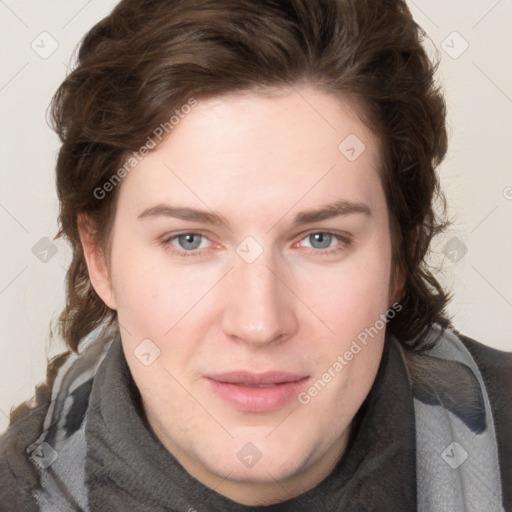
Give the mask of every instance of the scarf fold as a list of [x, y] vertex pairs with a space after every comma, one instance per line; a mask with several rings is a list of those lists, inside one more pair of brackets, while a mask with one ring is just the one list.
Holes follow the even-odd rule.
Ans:
[[387, 335], [381, 363], [371, 390], [354, 419], [347, 449], [331, 474], [314, 488], [299, 496], [275, 505], [248, 507], [234, 502], [205, 486], [188, 473], [152, 432], [144, 416], [140, 395], [127, 365], [119, 335], [104, 340], [93, 333], [80, 345], [79, 354], [71, 354], [58, 373], [41, 435], [26, 450], [41, 477], [41, 487], [33, 493], [40, 512], [97, 512], [107, 510], [147, 512], [230, 512], [346, 511], [503, 512], [500, 475], [494, 426], [489, 400], [479, 369], [467, 349], [454, 333], [435, 324], [430, 335], [442, 335], [435, 348], [418, 355], [405, 349], [393, 335]]

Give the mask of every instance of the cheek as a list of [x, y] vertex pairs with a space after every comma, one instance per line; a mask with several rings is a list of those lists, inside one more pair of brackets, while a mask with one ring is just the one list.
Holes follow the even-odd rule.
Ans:
[[375, 317], [386, 311], [389, 304], [389, 284], [391, 273], [391, 249], [390, 242], [383, 237], [379, 237], [379, 242], [368, 244], [364, 249], [354, 252], [345, 260], [336, 265], [304, 269], [297, 271], [302, 274], [301, 279], [297, 279], [297, 289], [303, 297], [308, 297], [308, 302], [314, 310], [322, 313], [320, 316], [334, 325], [346, 324], [360, 327], [375, 321]]
[[[313, 299], [308, 303], [329, 328], [330, 332], [323, 337], [322, 343], [316, 345], [313, 358], [321, 369], [330, 367], [338, 358], [346, 353], [350, 360], [341, 372], [332, 389], [363, 385], [364, 390], [366, 383], [376, 371], [380, 358], [386, 327], [385, 316], [389, 303], [390, 255], [391, 248], [384, 238], [374, 244], [345, 264], [340, 266], [336, 272], [330, 272], [328, 277], [317, 273], [314, 279], [311, 275], [308, 279], [309, 297]], [[303, 293], [307, 296], [307, 291], [303, 288]], [[352, 388], [349, 393], [356, 393]], [[312, 331], [309, 336], [315, 336]]]
[[169, 329], [169, 321], [165, 319], [175, 306], [175, 296], [178, 283], [171, 283], [167, 272], [162, 268], [162, 264], [151, 260], [151, 252], [140, 247], [119, 236], [112, 250], [112, 285], [116, 299], [118, 318], [128, 331], [135, 330], [139, 336], [163, 335], [164, 329]]
[[181, 319], [193, 320], [195, 311], [200, 310], [203, 305], [203, 300], [218, 278], [217, 271], [206, 266], [194, 265], [182, 266], [170, 263], [163, 248], [137, 247], [136, 243], [131, 243], [131, 252], [124, 251], [122, 246], [129, 246], [119, 237], [118, 245], [112, 252], [112, 282], [116, 298], [118, 318], [127, 331], [132, 332], [138, 337], [146, 337], [157, 340], [162, 340], [172, 335], [166, 336], [172, 328], [173, 338], [182, 325]]
[[[138, 336], [161, 338], [183, 317], [194, 318], [192, 308], [205, 314], [211, 307], [206, 304], [222, 304], [222, 299], [210, 302], [223, 286], [216, 286], [225, 269], [223, 265], [195, 264], [177, 265], [167, 258], [163, 248], [142, 246], [119, 229], [116, 242], [112, 248], [112, 280], [120, 321], [128, 331], [134, 330]], [[341, 261], [315, 265], [309, 260], [299, 258], [284, 271], [285, 279], [310, 308], [329, 325], [333, 325], [334, 331], [352, 334], [374, 322], [376, 317], [385, 310], [388, 304], [388, 290], [390, 274], [391, 243], [386, 230], [376, 229], [364, 244]]]

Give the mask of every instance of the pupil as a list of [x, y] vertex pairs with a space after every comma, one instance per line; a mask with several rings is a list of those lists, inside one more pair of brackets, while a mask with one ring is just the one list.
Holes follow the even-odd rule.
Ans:
[[[194, 244], [193, 240], [197, 235], [190, 234], [188, 235], [181, 235], [180, 240], [180, 242], [184, 248], [192, 249], [196, 249], [199, 245], [199, 244], [196, 239], [196, 243]], [[192, 246], [191, 248], [188, 244], [189, 244], [193, 245]]]
[[317, 233], [312, 235], [314, 237], [315, 243], [318, 242], [323, 246], [319, 248], [326, 248], [330, 246], [331, 237], [332, 236], [326, 233]]

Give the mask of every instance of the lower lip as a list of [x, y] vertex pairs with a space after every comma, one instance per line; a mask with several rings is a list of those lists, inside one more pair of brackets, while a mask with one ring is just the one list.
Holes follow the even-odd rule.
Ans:
[[223, 383], [211, 379], [207, 379], [212, 387], [214, 392], [231, 405], [242, 411], [249, 412], [269, 412], [278, 410], [297, 397], [309, 377], [296, 381], [278, 384], [272, 387], [260, 388], [243, 386], [229, 383]]

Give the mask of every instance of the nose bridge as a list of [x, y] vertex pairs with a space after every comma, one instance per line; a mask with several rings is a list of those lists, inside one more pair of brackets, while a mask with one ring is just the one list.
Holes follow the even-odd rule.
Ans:
[[294, 327], [291, 299], [290, 292], [282, 282], [283, 278], [280, 274], [279, 267], [270, 249], [256, 251], [256, 247], [249, 245], [240, 244], [238, 248], [234, 263], [234, 267], [228, 278], [227, 289], [228, 298], [225, 303], [225, 309], [223, 317], [225, 334], [239, 339], [253, 345], [259, 345], [266, 344], [290, 334]]

